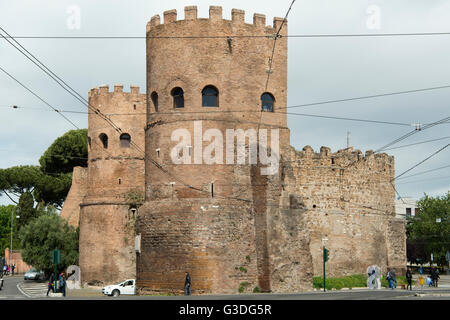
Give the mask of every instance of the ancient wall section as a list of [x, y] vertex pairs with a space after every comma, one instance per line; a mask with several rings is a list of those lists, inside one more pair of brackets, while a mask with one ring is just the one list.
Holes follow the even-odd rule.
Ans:
[[135, 277], [136, 265], [134, 247], [136, 209], [144, 196], [144, 131], [146, 115], [146, 95], [139, 92], [139, 87], [131, 86], [131, 92], [123, 92], [123, 85], [115, 85], [113, 92], [109, 92], [109, 86], [103, 86], [93, 89], [89, 93], [89, 102], [90, 106], [88, 135], [89, 149], [87, 193], [81, 206], [80, 227], [80, 256], [79, 260], [83, 283], [89, 283], [96, 284], [114, 282]]
[[[350, 148], [331, 153], [330, 148], [322, 147], [319, 153], [315, 153], [311, 146], [307, 146], [301, 151], [292, 151], [292, 164], [296, 179], [296, 192], [305, 206], [309, 230], [311, 234], [310, 249], [313, 259], [314, 275], [322, 275], [322, 248], [323, 242], [330, 251], [330, 260], [327, 264], [328, 274], [336, 276], [364, 273], [369, 265], [379, 265], [384, 271], [394, 263], [397, 267], [403, 263], [398, 258], [405, 249], [405, 234], [398, 222], [393, 222], [395, 218], [395, 191], [391, 183], [394, 177], [394, 158], [385, 154], [375, 154], [368, 150], [364, 156], [361, 151]], [[399, 228], [394, 233], [391, 227], [393, 223]], [[398, 254], [394, 258], [394, 249]], [[391, 248], [395, 242], [395, 249]]]
[[67, 196], [60, 214], [68, 223], [76, 228], [79, 226], [80, 210], [80, 205], [86, 195], [87, 191], [87, 186], [88, 174], [87, 176], [88, 169], [81, 167], [74, 167], [72, 177], [72, 184], [69, 192]]

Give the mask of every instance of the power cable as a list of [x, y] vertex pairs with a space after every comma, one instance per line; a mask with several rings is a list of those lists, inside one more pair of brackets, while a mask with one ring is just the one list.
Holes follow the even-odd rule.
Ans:
[[384, 149], [384, 151], [394, 150], [397, 149], [404, 148], [417, 145], [433, 142], [448, 139], [450, 139], [450, 136], [446, 136], [448, 137], [444, 137], [428, 140], [419, 142], [395, 147]]
[[[8, 38], [23, 39], [64, 39], [68, 40], [73, 39], [73, 40], [80, 39], [103, 40], [148, 39], [226, 39], [231, 37], [234, 38], [265, 38], [273, 36], [261, 35], [224, 35], [202, 36], [38, 36], [28, 36], [19, 35], [15, 36], [8, 36]], [[414, 33], [384, 33], [362, 34], [300, 34], [288, 35], [282, 36], [288, 38], [328, 38], [351, 37], [388, 37], [411, 36], [437, 36], [450, 35], [450, 32], [418, 32]]]
[[409, 172], [412, 170], [425, 162], [436, 155], [444, 150], [448, 147], [450, 146], [450, 144], [448, 144], [446, 145], [423, 160], [416, 164], [399, 175], [392, 179], [394, 180], [398, 179], [402, 176], [408, 172]]
[[431, 172], [433, 172], [447, 168], [449, 168], [450, 166], [450, 165], [446, 165], [448, 166], [443, 166], [438, 168], [432, 169], [425, 171], [421, 172], [411, 175], [400, 178], [397, 178], [397, 180], [405, 179], [416, 176]]

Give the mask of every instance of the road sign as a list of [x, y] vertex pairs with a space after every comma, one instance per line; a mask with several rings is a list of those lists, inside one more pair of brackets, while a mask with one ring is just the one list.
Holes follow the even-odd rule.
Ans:
[[60, 262], [60, 251], [58, 249], [54, 249], [52, 252], [51, 257], [52, 263], [56, 265], [58, 265]]

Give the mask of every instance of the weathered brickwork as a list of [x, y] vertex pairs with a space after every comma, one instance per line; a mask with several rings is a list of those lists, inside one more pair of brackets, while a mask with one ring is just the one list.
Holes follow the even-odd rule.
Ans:
[[[330, 251], [330, 260], [327, 264], [328, 274], [338, 276], [365, 272], [368, 266], [375, 264], [383, 268], [394, 267], [401, 273], [406, 264], [405, 222], [394, 218], [395, 193], [389, 181], [394, 177], [394, 157], [368, 151], [365, 155], [350, 148], [333, 153], [323, 146], [318, 154], [309, 145], [299, 152], [290, 146], [290, 133], [283, 107], [287, 105], [287, 37], [278, 38], [268, 83], [269, 62], [274, 44], [273, 37], [284, 19], [275, 18], [272, 26], [266, 26], [265, 15], [255, 14], [251, 25], [244, 22], [245, 11], [233, 9], [232, 20], [222, 19], [222, 7], [210, 7], [209, 19], [197, 18], [197, 7], [185, 7], [185, 20], [178, 20], [176, 10], [165, 11], [162, 22], [159, 15], [153, 17], [147, 25], [147, 93], [141, 95], [138, 88], [132, 88], [131, 93], [124, 93], [121, 86], [116, 86], [112, 93], [106, 85], [90, 91], [90, 103], [106, 114], [125, 132], [130, 134], [135, 145], [128, 148], [121, 147], [118, 133], [95, 113], [89, 114], [89, 162], [86, 181], [86, 194], [80, 204], [80, 264], [84, 282], [113, 282], [136, 276], [139, 293], [158, 292], [182, 293], [186, 270], [191, 274], [193, 294], [250, 292], [256, 288], [264, 292], [295, 292], [312, 289], [312, 276], [322, 274], [322, 238]], [[261, 174], [262, 164], [249, 163], [249, 153], [255, 145], [245, 140], [245, 164], [227, 164], [225, 146], [214, 151], [215, 155], [223, 153], [223, 163], [195, 163], [195, 156], [207, 149], [212, 142], [194, 138], [200, 124], [202, 134], [213, 128], [222, 133], [225, 143], [227, 130], [268, 129], [268, 150], [273, 147], [270, 137], [279, 129], [279, 171], [271, 175]], [[189, 152], [191, 164], [175, 164], [170, 154], [178, 141], [172, 141], [172, 134], [180, 128], [191, 135], [190, 149], [184, 149], [181, 154]], [[219, 91], [217, 107], [202, 107], [202, 89], [211, 84]], [[275, 97], [274, 112], [261, 112], [261, 94], [268, 92]], [[145, 203], [137, 209], [136, 218], [131, 212], [133, 206], [124, 194], [145, 194]], [[184, 108], [174, 108], [173, 89], [178, 87], [183, 89]], [[75, 179], [67, 201], [68, 211], [76, 212], [74, 203], [77, 185]], [[140, 252], [134, 253], [133, 241], [135, 234], [141, 235]], [[108, 135], [108, 148], [103, 147], [102, 134]], [[287, 22], [283, 27], [281, 35], [287, 35]], [[236, 139], [229, 144], [237, 148]]]
[[[335, 276], [364, 273], [369, 265], [378, 265], [385, 271], [387, 267], [396, 267], [399, 272], [403, 272], [406, 265], [406, 250], [404, 221], [395, 219], [395, 191], [391, 184], [394, 174], [394, 158], [384, 154], [375, 154], [368, 150], [364, 157], [360, 150], [355, 151], [351, 148], [332, 153], [329, 148], [322, 147], [319, 154], [307, 145], [301, 152], [293, 151], [294, 156], [293, 167], [297, 179], [295, 185], [297, 193], [307, 209], [308, 228], [311, 238], [310, 249], [313, 260], [314, 275], [322, 274], [322, 247], [324, 243], [330, 251], [330, 259], [327, 265], [328, 273]], [[322, 242], [324, 238], [329, 240]]]
[[63, 218], [67, 220], [69, 224], [75, 227], [79, 227], [80, 209], [80, 205], [87, 192], [87, 168], [79, 167], [75, 167], [73, 171], [72, 180], [72, 184], [68, 195], [60, 214]]
[[[83, 283], [107, 283], [135, 277], [136, 271], [134, 246], [135, 228], [135, 219], [131, 210], [134, 205], [133, 199], [144, 196], [144, 155], [143, 151], [146, 102], [146, 95], [139, 92], [139, 87], [131, 87], [131, 92], [123, 92], [123, 85], [115, 85], [113, 91], [109, 92], [109, 86], [103, 86], [91, 90], [89, 94], [89, 102], [92, 108], [89, 114], [89, 126], [88, 130], [89, 150], [87, 185], [87, 193], [80, 205], [80, 229], [79, 260]], [[110, 119], [120, 128], [122, 132], [118, 132], [96, 113], [95, 109], [99, 110]], [[122, 134], [128, 134], [131, 138], [131, 144], [120, 139]], [[132, 144], [136, 144], [140, 148], [134, 148]], [[107, 141], [103, 135], [107, 136]]]

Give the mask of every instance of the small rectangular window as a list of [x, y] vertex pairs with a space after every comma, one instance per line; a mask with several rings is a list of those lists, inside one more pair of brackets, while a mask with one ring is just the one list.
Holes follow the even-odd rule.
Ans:
[[160, 149], [156, 149], [157, 156], [159, 159], [160, 155]]
[[411, 217], [412, 209], [410, 208], [406, 208], [406, 215], [407, 217]]

